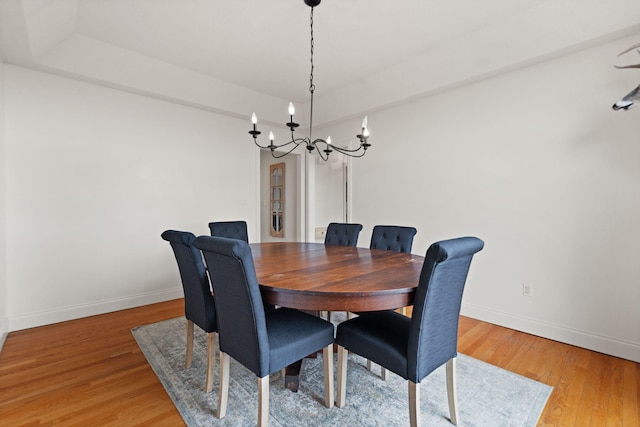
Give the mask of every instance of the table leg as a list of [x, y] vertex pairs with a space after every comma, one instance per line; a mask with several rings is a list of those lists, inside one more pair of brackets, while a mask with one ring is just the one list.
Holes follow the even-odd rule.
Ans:
[[286, 367], [285, 376], [285, 388], [297, 393], [299, 386], [299, 378], [302, 365], [302, 360], [300, 360]]
[[[285, 368], [285, 388], [297, 393], [299, 386], [299, 381], [300, 373], [302, 365], [302, 359]], [[320, 317], [320, 312], [318, 311], [304, 311], [304, 312]], [[313, 354], [306, 356], [306, 358], [316, 358], [318, 353], [313, 353]]]

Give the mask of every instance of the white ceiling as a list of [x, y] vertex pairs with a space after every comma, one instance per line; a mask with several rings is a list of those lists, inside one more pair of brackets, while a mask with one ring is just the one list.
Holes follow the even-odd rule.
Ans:
[[[282, 121], [281, 111], [290, 99], [308, 109], [309, 63], [309, 7], [299, 0], [0, 0], [0, 49], [4, 62], [51, 72], [245, 118], [254, 108], [269, 120]], [[319, 122], [327, 122], [367, 112], [608, 41], [640, 32], [640, 0], [395, 0], [391, 1], [325, 0], [314, 10], [316, 108]]]

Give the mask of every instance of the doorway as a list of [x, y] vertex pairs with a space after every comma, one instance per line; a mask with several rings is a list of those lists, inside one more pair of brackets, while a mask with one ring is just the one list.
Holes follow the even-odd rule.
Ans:
[[[262, 242], [280, 241], [315, 242], [322, 242], [324, 238], [316, 238], [315, 228], [326, 228], [330, 222], [349, 222], [351, 218], [351, 181], [350, 176], [351, 158], [339, 155], [333, 156], [326, 162], [306, 153], [293, 153], [278, 159], [272, 157], [268, 150], [260, 150], [260, 237]], [[271, 165], [285, 162], [283, 237], [271, 237], [271, 198], [270, 173]]]
[[[303, 196], [303, 180], [301, 174], [302, 170], [301, 163], [303, 157], [299, 154], [291, 154], [278, 159], [272, 157], [270, 152], [266, 150], [260, 150], [260, 242], [281, 241], [301, 241], [302, 231], [302, 210], [299, 206]], [[283, 164], [284, 172], [279, 204], [281, 211], [278, 215], [280, 219], [277, 233], [272, 233], [273, 223], [273, 193], [274, 189], [272, 185], [271, 173], [274, 165]]]

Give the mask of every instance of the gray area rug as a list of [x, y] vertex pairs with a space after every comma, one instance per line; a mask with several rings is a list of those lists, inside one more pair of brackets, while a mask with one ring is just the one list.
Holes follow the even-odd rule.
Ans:
[[[255, 426], [257, 419], [257, 378], [254, 374], [235, 361], [231, 362], [229, 400], [226, 417], [220, 420], [216, 418], [219, 365], [219, 354], [217, 354], [214, 388], [211, 393], [205, 393], [206, 342], [204, 332], [196, 327], [193, 362], [190, 369], [184, 368], [186, 341], [186, 320], [182, 317], [134, 328], [132, 332], [144, 354], [188, 426]], [[270, 426], [405, 426], [409, 425], [407, 381], [390, 372], [386, 381], [371, 372], [366, 369], [366, 360], [350, 353], [348, 364], [347, 399], [345, 408], [328, 408], [324, 406], [322, 358], [304, 359], [299, 391], [295, 393], [283, 388], [284, 380], [280, 372], [270, 376]], [[535, 426], [551, 392], [551, 387], [459, 353], [457, 365], [457, 383], [460, 426]], [[450, 427], [444, 369], [444, 365], [421, 382], [421, 411], [423, 425]]]

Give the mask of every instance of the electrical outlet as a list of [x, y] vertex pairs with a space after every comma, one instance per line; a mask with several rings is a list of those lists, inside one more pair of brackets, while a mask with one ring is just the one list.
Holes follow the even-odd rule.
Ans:
[[522, 290], [523, 296], [533, 297], [533, 286], [529, 284], [522, 284]]
[[315, 228], [315, 238], [318, 240], [324, 240], [325, 236], [326, 236], [327, 228], [325, 227], [323, 228]]

